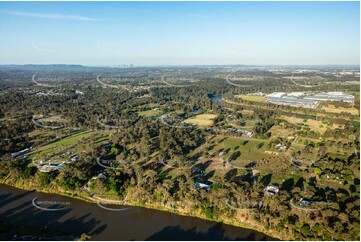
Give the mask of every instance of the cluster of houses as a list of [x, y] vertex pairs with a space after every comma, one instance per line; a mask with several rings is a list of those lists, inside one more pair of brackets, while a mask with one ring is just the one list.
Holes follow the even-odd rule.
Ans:
[[64, 162], [58, 165], [52, 165], [51, 166], [50, 161], [48, 165], [38, 165], [37, 167], [40, 172], [49, 172], [61, 169], [62, 168], [67, 164]]
[[41, 91], [35, 94], [35, 96], [50, 96], [61, 95], [61, 94], [53, 92], [55, 91], [50, 90], [48, 91]]
[[[64, 161], [61, 163], [57, 165], [51, 165], [50, 160], [46, 161], [47, 160], [40, 160], [39, 165], [37, 165], [38, 170], [41, 172], [49, 172], [58, 170], [66, 166], [66, 164], [68, 164], [72, 162], [78, 161], [80, 159], [80, 155], [78, 154], [74, 154], [69, 157], [69, 160], [71, 161]], [[45, 162], [47, 162], [49, 163], [44, 165]]]
[[[270, 185], [265, 188], [265, 194], [270, 197], [277, 195], [279, 193], [279, 189], [278, 186], [274, 185]], [[195, 184], [195, 188], [199, 190], [199, 189], [203, 189], [207, 191], [211, 190], [211, 186], [197, 181]], [[297, 205], [301, 207], [306, 207], [310, 206], [312, 202], [302, 198], [302, 197], [298, 200]], [[331, 202], [329, 201], [331, 200], [327, 200], [327, 203]]]
[[227, 129], [234, 133], [240, 133], [245, 135], [250, 138], [253, 137], [253, 132], [245, 130], [233, 128], [229, 128]]
[[[62, 168], [68, 163], [71, 163], [69, 162], [63, 161], [63, 162], [57, 165], [53, 165], [49, 162], [51, 162], [51, 160], [46, 160], [44, 159], [39, 161], [40, 164], [37, 165], [38, 170], [41, 172], [48, 172], [58, 170]], [[32, 146], [28, 148], [24, 149], [17, 152], [11, 153], [11, 157], [13, 158], [20, 157], [20, 158], [25, 159], [28, 157], [27, 153], [32, 150]], [[80, 159], [80, 155], [78, 154], [74, 154], [70, 156], [69, 159], [72, 162], [74, 162]]]

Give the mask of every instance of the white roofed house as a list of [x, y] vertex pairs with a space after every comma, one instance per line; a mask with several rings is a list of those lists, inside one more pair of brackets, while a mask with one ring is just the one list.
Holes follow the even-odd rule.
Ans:
[[11, 153], [11, 157], [14, 158], [25, 154], [31, 150], [31, 146], [30, 148], [27, 148], [17, 152]]
[[280, 143], [278, 144], [274, 147], [280, 151], [287, 149], [285, 148], [287, 147], [283, 145]]
[[47, 165], [37, 166], [40, 172], [49, 172], [61, 169], [61, 168], [65, 167], [65, 163], [62, 163], [58, 165], [50, 165], [50, 162], [49, 165]]
[[271, 196], [273, 196], [279, 193], [279, 189], [278, 186], [274, 185], [269, 185], [271, 186], [267, 186], [265, 190], [266, 194], [266, 195]]
[[79, 154], [75, 154], [71, 156], [70, 155], [70, 160], [74, 162], [80, 159], [80, 155]]
[[253, 132], [245, 130], [241, 130], [239, 129], [235, 131], [242, 134], [243, 134], [251, 138], [253, 136]]
[[299, 206], [302, 207], [308, 206], [311, 205], [312, 202], [307, 200], [305, 200], [302, 198], [300, 198], [299, 201]]
[[211, 187], [209, 187], [211, 186], [203, 183], [197, 182], [195, 184], [195, 188], [198, 189], [204, 189], [208, 191], [208, 189], [209, 191]]

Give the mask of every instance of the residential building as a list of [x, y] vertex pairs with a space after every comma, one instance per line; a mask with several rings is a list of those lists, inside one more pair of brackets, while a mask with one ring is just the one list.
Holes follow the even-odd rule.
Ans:
[[278, 186], [274, 185], [269, 185], [271, 186], [267, 186], [265, 190], [266, 194], [266, 195], [271, 196], [273, 196], [279, 193], [279, 189]]

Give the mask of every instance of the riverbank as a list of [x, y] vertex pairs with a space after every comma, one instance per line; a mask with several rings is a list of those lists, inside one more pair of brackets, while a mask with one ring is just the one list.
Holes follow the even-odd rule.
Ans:
[[[293, 239], [291, 238], [286, 238], [276, 231], [272, 230], [266, 230], [260, 223], [256, 223], [256, 221], [252, 221], [248, 220], [249, 223], [245, 223], [242, 221], [238, 221], [234, 218], [229, 218], [223, 216], [217, 219], [209, 219], [203, 214], [198, 211], [193, 211], [189, 212], [181, 208], [176, 210], [172, 208], [166, 207], [162, 204], [158, 202], [141, 203], [133, 201], [127, 201], [122, 204], [124, 205], [144, 208], [167, 212], [174, 214], [183, 216], [187, 216], [215, 222], [237, 227], [256, 231], [277, 239]], [[116, 200], [104, 199], [97, 197], [90, 197], [86, 192], [68, 191], [59, 188], [58, 186], [54, 187], [44, 188], [40, 188], [34, 185], [32, 187], [31, 182], [26, 183], [19, 181], [15, 183], [9, 184], [9, 182], [5, 182], [0, 180], [0, 184], [2, 184], [13, 187], [25, 190], [31, 191], [35, 191], [48, 194], [54, 194], [68, 197], [81, 200], [85, 202], [91, 203], [95, 203], [100, 202], [100, 203], [119, 204], [119, 201]]]

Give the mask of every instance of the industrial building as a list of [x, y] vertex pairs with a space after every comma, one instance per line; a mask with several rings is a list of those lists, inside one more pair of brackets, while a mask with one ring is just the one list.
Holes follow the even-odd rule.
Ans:
[[290, 106], [294, 107], [313, 108], [313, 109], [317, 108], [318, 104], [318, 102], [314, 100], [309, 100], [293, 98], [281, 97], [282, 98], [275, 97], [271, 97], [267, 99], [267, 102], [270, 103], [280, 105]]
[[321, 93], [304, 97], [304, 99], [310, 100], [325, 101], [340, 101], [344, 102], [353, 103], [354, 101], [354, 96], [345, 94], [342, 92], [328, 92], [326, 93]]
[[301, 97], [307, 94], [305, 93], [307, 92], [292, 92], [286, 95], [289, 97]]
[[340, 101], [344, 102], [353, 103], [354, 101], [354, 96], [352, 95], [345, 94], [342, 92], [315, 93], [308, 91], [304, 92], [292, 92], [287, 94], [283, 92], [276, 92], [266, 95], [268, 103], [295, 107], [312, 108], [314, 109], [318, 107], [319, 101]]
[[284, 92], [275, 92], [273, 93], [272, 93], [266, 96], [266, 97], [273, 98], [273, 97], [276, 98], [280, 98], [286, 95], [286, 93]]

